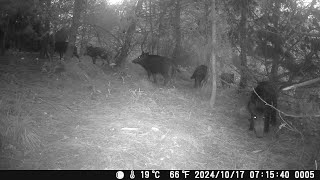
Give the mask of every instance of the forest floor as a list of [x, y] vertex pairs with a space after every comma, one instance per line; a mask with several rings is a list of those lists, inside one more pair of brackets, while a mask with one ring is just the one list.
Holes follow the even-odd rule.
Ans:
[[[319, 136], [302, 136], [285, 128], [279, 129], [280, 122], [264, 138], [257, 138], [253, 132], [248, 130], [249, 126], [249, 114], [245, 108], [247, 96], [236, 93], [235, 88], [217, 89], [216, 106], [212, 109], [209, 105], [210, 94], [204, 89], [194, 89], [192, 80], [176, 78], [175, 82], [164, 87], [160, 84], [155, 84], [149, 81], [143, 69], [130, 63], [127, 68], [120, 72], [109, 69], [101, 73], [98, 65], [92, 65], [88, 59], [81, 58], [89, 63], [80, 65], [76, 63], [79, 69], [85, 69], [86, 75], [79, 75], [75, 69], [68, 69], [63, 73], [49, 75], [45, 72], [41, 72], [42, 63], [35, 59], [34, 54], [0, 57], [0, 127], [1, 134], [0, 169], [49, 169], [53, 170], [78, 169], [84, 170], [91, 169], [107, 170], [116, 169], [150, 169], [154, 170], [177, 169], [204, 170], [227, 169], [317, 169], [316, 164], [319, 160]], [[86, 66], [92, 66], [89, 71]]]

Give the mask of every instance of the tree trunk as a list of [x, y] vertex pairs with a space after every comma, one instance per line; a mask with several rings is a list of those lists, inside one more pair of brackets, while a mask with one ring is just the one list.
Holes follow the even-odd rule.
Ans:
[[49, 57], [49, 45], [50, 41], [49, 37], [50, 25], [50, 18], [51, 10], [50, 12], [51, 4], [51, 0], [45, 0], [45, 6], [47, 14], [45, 20], [45, 25], [44, 30], [40, 30], [42, 31], [40, 41], [41, 46], [40, 53], [40, 58], [45, 58], [47, 54]]
[[5, 35], [4, 31], [0, 29], [0, 42], [1, 44], [0, 45], [1, 55], [4, 55], [5, 53]]
[[86, 46], [88, 42], [88, 38], [86, 34], [87, 34], [87, 26], [82, 26], [81, 36], [80, 43], [80, 56], [83, 55], [86, 50]]
[[241, 75], [239, 87], [239, 91], [242, 91], [247, 85], [246, 66], [247, 68], [247, 11], [248, 5], [246, 0], [241, 3], [241, 11], [240, 30], [240, 59], [241, 63], [240, 70]]
[[[9, 17], [6, 17], [4, 18], [5, 24], [2, 28], [3, 28], [2, 31], [3, 31], [1, 36], [3, 36], [0, 38], [1, 40], [1, 55], [4, 55], [5, 54], [6, 46], [5, 48], [6, 42], [6, 41], [9, 29], [9, 24], [10, 20]], [[9, 43], [8, 41], [7, 43]]]
[[[127, 58], [129, 51], [129, 49], [131, 45], [132, 38], [136, 28], [136, 17], [131, 17], [131, 21], [128, 29], [126, 33], [126, 36], [125, 41], [122, 47], [121, 48], [119, 56], [116, 58], [116, 62], [117, 66], [118, 66], [122, 67], [124, 64], [126, 58]], [[135, 16], [138, 16], [138, 12], [139, 12], [142, 6], [143, 0], [139, 0], [136, 7], [135, 12]]]
[[[80, 35], [81, 36], [80, 43], [80, 51], [79, 56], [82, 56], [86, 51], [87, 46], [89, 39], [88, 35], [89, 31], [90, 28], [89, 28], [88, 24], [82, 24]], [[83, 7], [83, 19], [87, 19], [88, 17], [89, 12], [88, 7], [88, 1], [86, 1]]]
[[3, 29], [0, 29], [0, 40], [1, 46], [0, 44], [1, 51], [1, 55], [4, 55], [5, 53], [5, 44], [6, 40], [5, 42], [6, 36], [6, 29], [5, 31], [6, 27], [3, 27]]
[[151, 36], [150, 40], [151, 44], [151, 54], [154, 54], [154, 49], [155, 49], [154, 45], [153, 41], [154, 43], [154, 37], [153, 28], [152, 13], [153, 8], [152, 7], [152, 0], [149, 0], [149, 16], [150, 30]]
[[[275, 53], [274, 60], [273, 58], [271, 72], [271, 77], [269, 77], [273, 82], [277, 81], [278, 69], [279, 67], [280, 55], [279, 53]], [[276, 0], [274, 2], [274, 11], [273, 18], [272, 18], [274, 22], [273, 23], [277, 34], [278, 34], [279, 26], [279, 21], [280, 9], [281, 5], [280, 1]], [[276, 52], [280, 52], [281, 50], [281, 42], [274, 42], [274, 47]]]
[[180, 19], [181, 21], [180, 17], [181, 11], [180, 0], [176, 0], [175, 9], [175, 19], [174, 23], [175, 22], [174, 26], [175, 30], [175, 36], [176, 42], [173, 54], [173, 57], [178, 58], [180, 56], [181, 46], [181, 36]]
[[155, 43], [157, 46], [157, 54], [159, 54], [160, 42], [161, 37], [163, 33], [162, 32], [163, 26], [162, 22], [163, 18], [167, 12], [168, 4], [167, 6], [166, 2], [162, 1], [159, 1], [160, 13], [159, 18], [158, 33], [157, 38]]
[[[212, 24], [210, 22], [210, 8], [212, 5], [212, 0], [205, 0], [204, 3], [205, 7], [204, 8], [204, 18], [205, 34], [205, 44], [211, 44], [211, 36], [212, 32], [210, 26], [212, 26]], [[210, 64], [212, 52], [208, 51], [206, 51], [205, 59], [207, 64]], [[217, 63], [217, 58], [216, 61]]]
[[66, 54], [66, 60], [70, 59], [73, 53], [76, 40], [77, 31], [80, 24], [80, 22], [81, 12], [84, 6], [84, 0], [75, 0], [74, 5], [74, 10], [73, 14], [72, 23], [70, 30], [70, 33], [68, 46]]
[[212, 90], [211, 94], [210, 103], [211, 108], [213, 108], [215, 104], [216, 96], [216, 88], [217, 90], [216, 81], [216, 57], [215, 50], [217, 46], [216, 28], [216, 20], [217, 16], [215, 6], [216, 1], [214, 0], [213, 0], [212, 5], [212, 25], [212, 49], [211, 62], [212, 68], [211, 66], [212, 72]]
[[203, 3], [205, 4], [204, 11], [204, 19], [205, 31], [205, 35], [206, 45], [210, 40], [210, 33], [211, 33], [210, 29], [209, 25], [210, 27], [209, 15], [210, 17], [210, 9], [209, 11], [210, 6], [213, 6], [211, 5], [212, 1], [211, 0], [207, 0]]

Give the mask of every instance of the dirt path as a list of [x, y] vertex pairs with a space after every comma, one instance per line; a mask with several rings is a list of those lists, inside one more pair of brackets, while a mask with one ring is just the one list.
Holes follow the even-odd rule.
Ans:
[[[128, 72], [129, 76], [124, 76], [118, 73], [110, 73], [89, 83], [75, 80], [62, 75], [56, 75], [49, 77], [39, 71], [36, 64], [29, 63], [27, 67], [10, 66], [11, 70], [6, 66], [7, 75], [2, 77], [2, 83], [7, 85], [0, 88], [2, 96], [1, 103], [11, 103], [13, 107], [23, 115], [22, 119], [29, 137], [33, 140], [39, 140], [37, 148], [22, 148], [16, 143], [3, 139], [0, 160], [2, 169], [160, 169], [298, 169], [313, 168], [310, 164], [310, 158], [314, 153], [301, 138], [289, 132], [282, 130], [275, 137], [273, 133], [262, 139], [256, 138], [253, 133], [248, 131], [248, 115], [243, 109], [243, 102], [239, 102], [240, 97], [232, 90], [218, 93], [216, 109], [211, 110], [207, 101], [209, 98], [192, 89], [192, 82], [187, 83], [178, 82], [175, 87], [163, 87], [152, 84], [144, 78], [136, 77]], [[5, 116], [11, 108], [6, 108], [1, 112], [1, 116]], [[13, 112], [11, 118], [17, 115]], [[314, 142], [309, 142], [310, 147]], [[9, 76], [14, 73], [14, 77]]]

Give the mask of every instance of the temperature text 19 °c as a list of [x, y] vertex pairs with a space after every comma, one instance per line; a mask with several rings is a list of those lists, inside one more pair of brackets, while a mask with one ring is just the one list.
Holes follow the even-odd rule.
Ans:
[[141, 171], [141, 178], [145, 179], [154, 178], [158, 178], [156, 179], [160, 178], [160, 171], [157, 171], [154, 170], [150, 171]]

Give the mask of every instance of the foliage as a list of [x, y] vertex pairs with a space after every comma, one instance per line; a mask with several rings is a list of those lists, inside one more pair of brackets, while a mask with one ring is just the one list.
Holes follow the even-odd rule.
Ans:
[[[257, 64], [262, 65], [258, 72], [265, 78], [270, 78], [276, 81], [295, 81], [302, 78], [306, 79], [319, 76], [320, 26], [319, 2], [315, 0], [307, 4], [299, 0], [290, 1], [284, 0], [261, 1], [251, 0], [246, 1], [228, 0], [220, 0], [216, 5], [218, 19], [217, 28], [217, 39], [219, 46], [216, 51], [221, 63], [231, 64], [233, 56], [241, 51], [240, 44], [240, 26], [241, 10], [245, 9], [247, 13], [247, 39], [246, 43], [249, 69], [250, 65]], [[111, 53], [114, 59], [118, 56], [125, 46], [129, 47], [128, 54], [133, 51], [133, 55], [140, 54], [141, 50], [160, 55], [172, 56], [176, 43], [175, 22], [177, 18], [174, 12], [177, 0], [144, 0], [141, 8], [136, 10], [137, 0], [125, 0], [122, 4], [112, 5], [102, 0], [88, 0], [80, 19], [81, 24], [78, 30], [76, 45], [83, 51], [88, 44], [104, 47]], [[47, 30], [45, 25], [48, 18], [50, 25], [49, 33], [58, 33], [55, 38], [59, 39], [59, 34], [64, 28], [66, 36], [72, 23], [74, 1], [60, 0], [16, 1], [0, 0], [0, 6], [1, 15], [0, 22], [1, 26], [0, 33], [8, 32], [6, 37], [4, 38], [8, 47], [28, 50], [32, 49], [37, 51], [41, 47], [39, 42]], [[196, 1], [180, 1], [180, 19], [181, 43], [182, 49], [177, 60], [181, 64], [189, 65], [203, 64], [210, 58], [211, 44], [210, 40], [211, 34], [211, 20], [210, 16], [211, 10], [210, 0]], [[132, 24], [136, 24], [132, 38], [132, 41], [128, 41], [129, 29]], [[67, 36], [61, 39], [67, 40]]]
[[[320, 50], [318, 44], [320, 35], [319, 20], [319, 4], [314, 1], [308, 4], [302, 3], [302, 1], [284, 1], [249, 1], [250, 6], [246, 7], [249, 15], [248, 24], [248, 55], [252, 61], [258, 61], [262, 63], [264, 67], [265, 76], [271, 77], [275, 75], [274, 80], [294, 81], [298, 77], [311, 78], [319, 75], [319, 59], [317, 53]], [[232, 27], [229, 33], [229, 36], [234, 46], [239, 48], [239, 35], [237, 31], [239, 23], [237, 23], [239, 7], [238, 2], [233, 1], [229, 1], [229, 6], [233, 7], [228, 13], [230, 15], [234, 14], [233, 18], [229, 18], [229, 23]], [[272, 74], [272, 68], [276, 69], [274, 74]]]

